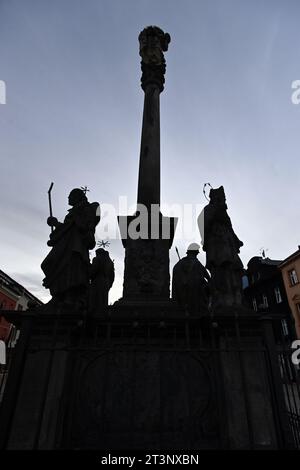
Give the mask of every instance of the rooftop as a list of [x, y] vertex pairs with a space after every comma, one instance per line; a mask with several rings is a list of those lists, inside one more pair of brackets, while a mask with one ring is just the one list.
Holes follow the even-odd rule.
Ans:
[[290, 255], [284, 260], [283, 260], [279, 266], [280, 269], [290, 262], [300, 257], [300, 245], [298, 245], [298, 250]]
[[39, 304], [40, 305], [43, 303], [23, 286], [9, 276], [4, 271], [0, 270], [0, 287], [1, 285], [11, 290], [18, 295], [23, 295], [27, 297], [29, 299]]

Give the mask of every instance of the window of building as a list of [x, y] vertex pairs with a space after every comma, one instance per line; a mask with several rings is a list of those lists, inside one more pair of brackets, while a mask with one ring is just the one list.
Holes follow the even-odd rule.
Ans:
[[255, 298], [253, 298], [252, 303], [253, 303], [253, 307], [254, 311], [257, 311], [257, 303]]
[[297, 284], [299, 282], [298, 279], [297, 274], [295, 269], [291, 269], [293, 270], [288, 271], [288, 275], [289, 277], [290, 283], [292, 286]]
[[274, 288], [274, 289], [276, 300], [277, 303], [281, 303], [282, 302], [281, 291], [280, 293], [280, 289], [278, 286]]
[[264, 308], [268, 308], [268, 300], [266, 295], [264, 293], [262, 297], [263, 301], [263, 306]]

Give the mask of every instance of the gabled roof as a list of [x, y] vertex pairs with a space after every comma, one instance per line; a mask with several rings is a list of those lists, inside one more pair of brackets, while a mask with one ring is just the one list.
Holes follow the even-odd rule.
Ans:
[[283, 260], [272, 260], [269, 258], [263, 258], [261, 262], [262, 264], [275, 266], [279, 265], [282, 261]]
[[40, 305], [43, 303], [23, 286], [9, 276], [4, 271], [0, 270], [0, 285], [2, 285], [6, 288], [11, 290], [13, 292], [18, 295], [23, 295], [29, 299], [32, 300]]
[[289, 256], [284, 260], [283, 260], [279, 266], [280, 269], [290, 262], [294, 260], [295, 260], [300, 257], [300, 246], [298, 246], [298, 250]]
[[282, 260], [273, 260], [269, 258], [265, 258], [257, 256], [255, 256], [250, 259], [247, 265], [249, 268], [249, 265], [255, 265], [255, 264], [259, 265], [278, 266], [281, 262], [282, 264]]

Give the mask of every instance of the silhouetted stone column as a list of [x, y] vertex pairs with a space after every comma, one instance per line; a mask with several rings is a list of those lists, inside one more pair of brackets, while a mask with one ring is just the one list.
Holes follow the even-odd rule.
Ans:
[[[151, 299], [164, 300], [168, 299], [170, 294], [169, 255], [169, 250], [172, 244], [177, 219], [165, 217], [160, 213], [160, 94], [163, 90], [165, 81], [164, 77], [166, 66], [163, 52], [167, 51], [170, 40], [169, 34], [154, 26], [149, 26], [140, 33], [139, 38], [142, 74], [141, 85], [145, 93], [139, 169], [138, 191], [137, 200], [138, 205], [136, 214], [132, 216], [118, 217], [123, 245], [125, 249], [125, 265], [123, 298], [135, 300]], [[141, 221], [140, 232], [137, 236], [133, 236], [130, 227], [138, 226]], [[145, 208], [146, 212], [141, 213], [141, 205]]]
[[166, 65], [163, 52], [167, 51], [171, 39], [169, 34], [163, 32], [159, 27], [151, 26], [144, 29], [139, 36], [142, 75], [141, 80], [141, 86], [145, 93], [140, 158], [138, 193], [138, 203], [145, 204], [148, 208], [152, 204], [160, 204], [160, 94], [164, 89]]
[[153, 204], [160, 204], [160, 106], [159, 102], [160, 96], [160, 91], [157, 85], [153, 85], [149, 84], [145, 91], [143, 121], [140, 156], [139, 171], [138, 194], [138, 204], [144, 204], [148, 209]]

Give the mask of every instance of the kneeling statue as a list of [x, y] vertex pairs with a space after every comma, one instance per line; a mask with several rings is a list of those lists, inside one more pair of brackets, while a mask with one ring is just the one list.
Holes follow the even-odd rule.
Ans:
[[109, 256], [109, 252], [102, 248], [96, 249], [96, 256], [93, 258], [90, 270], [90, 276], [91, 280], [90, 289], [90, 302], [89, 309], [92, 314], [99, 314], [103, 313], [108, 305], [108, 297], [109, 291], [113, 284], [115, 276], [114, 263]]
[[187, 252], [187, 256], [179, 260], [176, 264], [173, 269], [172, 294], [172, 298], [178, 302], [179, 306], [190, 313], [204, 313], [208, 310], [209, 298], [208, 283], [210, 279], [209, 273], [199, 260], [197, 258], [200, 246], [196, 242], [189, 245]]

